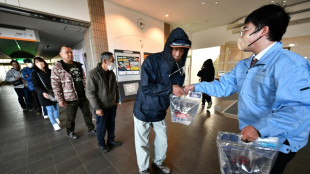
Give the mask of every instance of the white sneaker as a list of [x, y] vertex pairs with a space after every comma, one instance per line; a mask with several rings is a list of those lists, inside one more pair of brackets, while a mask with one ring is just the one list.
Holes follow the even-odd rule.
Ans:
[[44, 119], [48, 119], [50, 117], [48, 115], [44, 115], [43, 117]]
[[57, 123], [56, 122], [53, 126], [55, 131], [57, 131], [61, 129]]
[[56, 117], [56, 121], [59, 125], [60, 124], [60, 120], [57, 118]]

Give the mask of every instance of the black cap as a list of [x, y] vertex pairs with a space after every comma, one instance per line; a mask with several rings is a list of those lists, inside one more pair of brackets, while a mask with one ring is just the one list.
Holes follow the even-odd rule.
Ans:
[[27, 58], [22, 61], [25, 63], [31, 63], [33, 62], [29, 59]]

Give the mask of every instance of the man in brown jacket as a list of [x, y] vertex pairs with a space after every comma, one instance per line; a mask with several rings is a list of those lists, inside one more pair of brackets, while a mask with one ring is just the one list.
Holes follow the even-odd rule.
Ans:
[[114, 146], [118, 146], [122, 143], [114, 140], [115, 136], [115, 124], [116, 110], [119, 106], [119, 91], [118, 86], [115, 75], [113, 71], [115, 67], [114, 58], [112, 52], [105, 52], [101, 54], [101, 62], [97, 66], [97, 67], [90, 71], [87, 75], [86, 95], [94, 109], [97, 121], [96, 120], [97, 136], [98, 144], [99, 148], [105, 153], [109, 151], [108, 147], [106, 145], [104, 138], [107, 130], [108, 134], [107, 141], [107, 145]]
[[62, 60], [55, 63], [55, 65], [52, 70], [51, 79], [51, 83], [55, 97], [61, 107], [65, 107], [67, 119], [66, 121], [67, 135], [72, 139], [77, 139], [78, 135], [74, 133], [75, 125], [75, 120], [78, 107], [81, 109], [87, 128], [88, 126], [89, 135], [96, 135], [96, 131], [94, 129], [95, 126], [92, 122], [92, 115], [90, 111], [89, 102], [85, 95], [85, 74], [82, 68], [82, 64], [78, 62], [73, 61], [73, 56], [72, 49], [66, 46], [62, 46], [59, 54], [62, 58]]

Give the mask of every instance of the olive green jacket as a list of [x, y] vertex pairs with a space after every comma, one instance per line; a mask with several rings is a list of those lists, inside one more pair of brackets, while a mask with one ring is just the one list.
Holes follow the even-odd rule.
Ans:
[[96, 68], [92, 69], [87, 75], [86, 82], [86, 95], [92, 106], [95, 110], [109, 108], [116, 105], [117, 102], [119, 102], [119, 90], [115, 74], [113, 71], [109, 71], [109, 76], [108, 81], [104, 73], [106, 73], [102, 68], [100, 63], [99, 63]]

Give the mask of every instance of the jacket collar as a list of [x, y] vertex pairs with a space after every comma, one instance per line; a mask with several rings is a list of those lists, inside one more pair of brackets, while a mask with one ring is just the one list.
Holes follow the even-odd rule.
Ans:
[[[261, 59], [257, 61], [257, 63], [253, 66], [262, 65], [268, 64], [268, 63], [272, 57], [268, 56], [271, 54], [275, 51], [279, 51], [278, 50], [282, 49], [282, 42], [278, 41], [279, 42], [275, 42], [277, 43], [271, 47], [261, 58]], [[250, 67], [250, 66], [252, 59], [253, 55], [245, 61], [246, 66], [249, 67]]]

